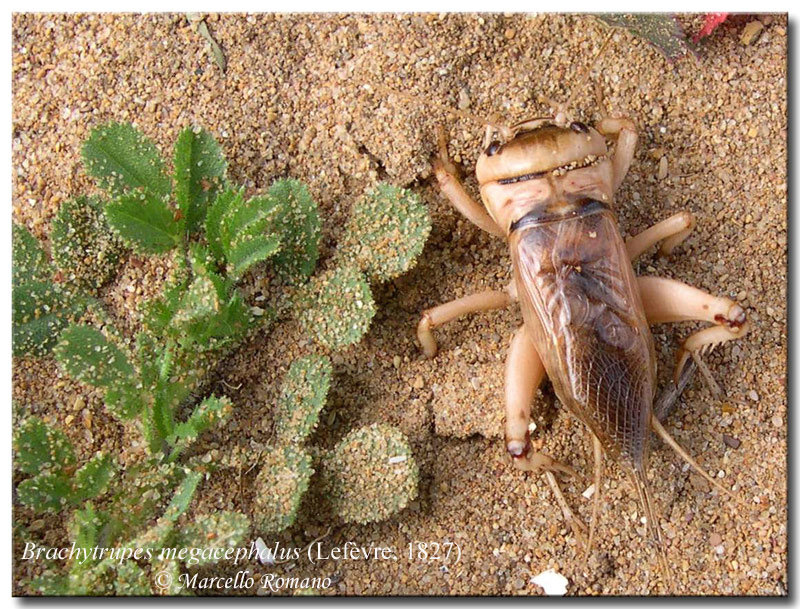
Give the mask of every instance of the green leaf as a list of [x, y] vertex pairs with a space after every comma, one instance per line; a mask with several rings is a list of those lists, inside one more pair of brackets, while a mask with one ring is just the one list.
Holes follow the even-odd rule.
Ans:
[[232, 279], [237, 280], [243, 276], [251, 267], [272, 257], [279, 251], [281, 244], [279, 238], [273, 235], [264, 235], [244, 240], [240, 240], [232, 245], [227, 254], [229, 266], [228, 273]]
[[172, 211], [164, 200], [141, 193], [123, 195], [106, 205], [105, 214], [110, 226], [124, 243], [139, 253], [148, 254], [162, 254], [175, 247], [180, 241], [181, 225], [175, 219]]
[[62, 203], [53, 221], [50, 235], [54, 260], [69, 282], [84, 288], [95, 290], [101, 287], [111, 279], [120, 263], [123, 248], [121, 243], [108, 226], [99, 201], [88, 197], [79, 197]]
[[[222, 551], [244, 545], [250, 526], [249, 519], [243, 514], [230, 511], [224, 511], [200, 516], [194, 522], [183, 530], [180, 546], [214, 549], [218, 549]], [[219, 561], [212, 557], [191, 559], [186, 561], [187, 566], [214, 564]]]
[[231, 207], [241, 205], [243, 202], [242, 190], [236, 190], [229, 188], [220, 193], [213, 201], [209, 207], [206, 217], [206, 236], [209, 248], [215, 259], [221, 264], [225, 264], [225, 249], [223, 245], [222, 230], [223, 232], [223, 221]]
[[100, 529], [103, 523], [102, 519], [90, 501], [82, 508], [74, 511], [69, 523], [68, 528], [70, 539], [75, 543], [77, 547], [90, 549], [97, 545]]
[[70, 503], [72, 496], [72, 487], [69, 479], [61, 470], [56, 473], [41, 473], [20, 483], [17, 487], [17, 498], [23, 504], [33, 508], [37, 511], [57, 512]]
[[112, 196], [118, 196], [129, 191], [138, 191], [149, 194], [152, 198], [162, 201], [170, 196], [171, 188], [170, 179], [165, 172], [163, 162], [155, 145], [130, 124], [118, 123], [110, 123], [95, 127], [83, 147], [83, 158], [88, 174], [96, 178], [100, 187], [108, 190]]
[[671, 62], [688, 52], [695, 52], [697, 47], [689, 40], [675, 16], [667, 13], [599, 13], [594, 15], [609, 26], [626, 28], [632, 33], [650, 43]]
[[384, 424], [375, 424], [352, 431], [341, 440], [327, 458], [323, 460], [324, 473], [329, 497], [335, 510], [344, 521], [365, 523], [383, 520], [405, 507], [417, 494], [418, 469], [405, 437], [397, 428]]
[[289, 444], [285, 446], [275, 447], [264, 456], [264, 464], [255, 481], [255, 520], [258, 531], [263, 534], [272, 534], [280, 532], [292, 525], [295, 521], [301, 500], [307, 489], [312, 472], [311, 458], [307, 451], [301, 447], [293, 444]]
[[14, 445], [16, 452], [15, 466], [23, 472], [30, 475], [35, 475], [43, 470], [54, 471], [71, 467], [77, 463], [73, 447], [64, 433], [47, 425], [37, 417], [31, 417], [24, 420], [20, 425], [14, 437]]
[[371, 291], [363, 274], [358, 270], [350, 266], [341, 266], [316, 276], [297, 293], [297, 304], [300, 309], [299, 321], [305, 332], [317, 342], [330, 349], [336, 350], [358, 342], [368, 330], [370, 322], [376, 311]]
[[294, 360], [282, 385], [282, 392], [276, 414], [276, 432], [281, 442], [304, 442], [317, 425], [320, 411], [324, 407], [329, 387], [332, 368], [330, 360], [326, 356], [310, 355]]
[[62, 332], [60, 341], [54, 351], [57, 360], [72, 377], [95, 387], [106, 389], [128, 387], [131, 379], [135, 377], [136, 373], [127, 356], [121, 349], [106, 338], [99, 330], [87, 325], [73, 325]]
[[86, 500], [96, 497], [107, 490], [108, 484], [115, 472], [115, 463], [112, 457], [102, 452], [98, 452], [75, 473], [75, 478], [74, 483], [77, 500]]
[[175, 429], [175, 435], [177, 439], [184, 440], [194, 440], [202, 433], [213, 425], [225, 422], [232, 412], [232, 403], [227, 397], [219, 398], [211, 396], [204, 399], [195, 409], [186, 421], [177, 425]]
[[35, 281], [46, 281], [52, 276], [53, 271], [46, 254], [40, 243], [25, 226], [13, 222], [12, 227], [12, 281], [15, 288], [20, 282]]
[[30, 586], [33, 591], [43, 596], [51, 596], [58, 597], [68, 595], [70, 592], [68, 576], [64, 575], [59, 575], [51, 571], [47, 571], [42, 575], [32, 580]]
[[115, 566], [116, 576], [114, 579], [114, 591], [116, 596], [150, 596], [152, 593], [149, 580], [144, 570], [131, 560], [127, 560]]
[[227, 164], [219, 145], [210, 133], [200, 128], [185, 128], [176, 141], [174, 153], [175, 177], [175, 191], [178, 208], [183, 214], [187, 232], [194, 233], [200, 229], [206, 217], [208, 202], [213, 199], [223, 186]]
[[270, 188], [269, 195], [277, 205], [279, 210], [274, 229], [278, 231], [282, 247], [273, 261], [280, 273], [288, 280], [295, 284], [301, 283], [311, 276], [317, 264], [321, 234], [321, 223], [317, 204], [312, 198], [307, 188], [302, 182], [291, 179], [284, 179], [275, 182]]
[[424, 246], [431, 229], [431, 223], [425, 206], [413, 192], [386, 184], [379, 184], [375, 190], [369, 193], [355, 204], [338, 253], [340, 259], [357, 265], [366, 274], [370, 281], [386, 281], [400, 275], [413, 267]]
[[14, 286], [12, 296], [12, 339], [14, 356], [33, 355], [43, 355], [49, 352], [58, 340], [59, 332], [73, 320], [80, 316], [86, 308], [87, 299], [76, 295], [51, 280], [31, 280]]
[[202, 472], [190, 471], [187, 472], [185, 477], [175, 492], [171, 501], [164, 513], [164, 518], [174, 523], [188, 508], [196, 490], [203, 476]]

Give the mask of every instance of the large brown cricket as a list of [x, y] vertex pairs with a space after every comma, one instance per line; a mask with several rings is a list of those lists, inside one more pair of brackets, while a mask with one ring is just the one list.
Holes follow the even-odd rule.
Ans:
[[[573, 531], [582, 542], [583, 526], [569, 509], [552, 471], [571, 471], [547, 455], [532, 449], [529, 433], [530, 410], [537, 388], [547, 375], [561, 404], [587, 427], [593, 439], [595, 466], [595, 497], [587, 551], [590, 547], [597, 516], [603, 452], [630, 470], [669, 587], [669, 570], [645, 473], [651, 429], [722, 492], [729, 492], [702, 470], [660, 425], [664, 415], [655, 408], [656, 360], [649, 324], [692, 320], [714, 323], [687, 338], [678, 353], [674, 382], [685, 384], [687, 371], [696, 366], [716, 388], [700, 356], [722, 342], [741, 337], [748, 331], [744, 310], [728, 298], [716, 297], [678, 281], [655, 277], [636, 277], [631, 262], [662, 239], [660, 254], [670, 254], [691, 232], [695, 221], [690, 211], [681, 212], [624, 241], [614, 211], [614, 195], [630, 167], [638, 135], [631, 119], [604, 118], [593, 128], [558, 117], [530, 120], [507, 129], [489, 126], [475, 170], [485, 210], [468, 195], [448, 158], [444, 134], [440, 131], [439, 156], [432, 162], [442, 192], [456, 208], [479, 227], [508, 241], [515, 278], [506, 290], [474, 294], [425, 311], [418, 326], [418, 337], [426, 355], [433, 358], [438, 348], [431, 330], [463, 314], [504, 307], [518, 301], [525, 323], [514, 335], [507, 358], [505, 388], [506, 419], [505, 428], [506, 446], [517, 468], [544, 472]], [[606, 138], [617, 141], [613, 155], [609, 153]]]

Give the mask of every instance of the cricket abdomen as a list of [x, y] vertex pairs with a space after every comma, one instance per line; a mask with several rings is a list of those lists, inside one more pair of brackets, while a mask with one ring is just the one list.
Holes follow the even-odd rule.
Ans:
[[587, 199], [564, 214], [555, 215], [534, 211], [515, 222], [509, 238], [523, 316], [560, 401], [596, 434], [608, 452], [641, 464], [645, 456], [655, 382], [655, 364], [652, 340], [643, 310], [635, 277], [613, 212], [602, 202]]

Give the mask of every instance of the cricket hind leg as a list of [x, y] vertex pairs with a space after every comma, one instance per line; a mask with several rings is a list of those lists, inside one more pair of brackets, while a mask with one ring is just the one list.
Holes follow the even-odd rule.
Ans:
[[743, 337], [748, 332], [748, 325], [745, 313], [741, 306], [727, 298], [714, 296], [696, 288], [675, 280], [655, 277], [638, 277], [638, 284], [646, 316], [650, 324], [683, 321], [706, 321], [716, 325], [697, 331], [685, 340], [678, 353], [673, 382], [677, 385], [688, 361], [692, 359], [715, 395], [721, 394], [721, 390], [702, 359], [702, 355], [709, 353], [718, 345], [731, 340]]
[[544, 453], [532, 450], [529, 427], [531, 406], [536, 390], [546, 375], [544, 366], [524, 325], [515, 332], [507, 357], [505, 381], [506, 415], [505, 429], [506, 447], [515, 467], [521, 470], [537, 473], [543, 472], [561, 510], [565, 520], [570, 527], [580, 546], [586, 546], [586, 527], [570, 508], [554, 474], [559, 472], [578, 477], [573, 469]]
[[504, 291], [486, 291], [466, 296], [423, 311], [417, 327], [417, 336], [425, 354], [429, 358], [434, 357], [438, 350], [438, 345], [433, 333], [433, 329], [464, 315], [471, 313], [505, 308], [518, 299], [513, 281]]
[[658, 252], [659, 257], [670, 255], [675, 248], [688, 237], [695, 225], [695, 218], [691, 212], [684, 210], [650, 227], [638, 234], [627, 239], [626, 246], [631, 262], [635, 261], [640, 255], [660, 241], [664, 240]]
[[431, 161], [441, 192], [458, 211], [474, 224], [480, 228], [496, 236], [505, 237], [504, 233], [482, 206], [475, 201], [466, 191], [458, 177], [455, 165], [451, 162], [447, 150], [447, 141], [443, 127], [438, 127], [437, 132], [438, 154]]

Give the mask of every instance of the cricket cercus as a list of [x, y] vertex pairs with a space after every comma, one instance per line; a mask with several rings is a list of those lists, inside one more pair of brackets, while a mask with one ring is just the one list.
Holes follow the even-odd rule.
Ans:
[[[715, 487], [729, 493], [699, 467], [666, 431], [660, 422], [695, 368], [701, 371], [713, 390], [718, 390], [701, 356], [720, 343], [741, 337], [748, 331], [745, 313], [738, 304], [674, 280], [650, 276], [636, 277], [631, 263], [647, 249], [663, 240], [659, 253], [668, 254], [688, 236], [695, 223], [692, 213], [683, 211], [624, 241], [616, 220], [614, 195], [631, 165], [638, 134], [631, 119], [605, 117], [592, 128], [580, 122], [569, 122], [560, 111], [557, 116], [528, 120], [509, 128], [489, 124], [475, 171], [485, 209], [475, 202], [463, 187], [448, 156], [444, 131], [439, 134], [439, 155], [432, 161], [440, 189], [453, 206], [479, 227], [508, 241], [515, 279], [504, 291], [481, 292], [424, 311], [418, 326], [418, 338], [427, 357], [434, 357], [438, 348], [431, 330], [463, 314], [520, 304], [524, 322], [513, 337], [507, 357], [505, 380], [505, 443], [515, 465], [522, 470], [543, 471], [575, 536], [589, 551], [597, 517], [604, 452], [629, 471], [645, 515], [667, 586], [671, 587], [668, 564], [645, 471], [651, 429]], [[532, 447], [529, 432], [530, 411], [535, 391], [547, 376], [561, 404], [587, 427], [593, 441], [595, 493], [588, 543], [584, 542], [584, 527], [567, 505], [553, 472], [573, 470]], [[691, 335], [679, 349], [670, 399], [655, 401], [656, 361], [649, 324], [695, 320], [714, 324]], [[611, 155], [607, 138], [616, 144]]]

